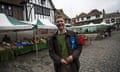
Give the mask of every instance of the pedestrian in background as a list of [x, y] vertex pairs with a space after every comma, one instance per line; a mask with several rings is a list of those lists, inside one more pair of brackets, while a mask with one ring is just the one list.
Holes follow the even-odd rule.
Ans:
[[108, 36], [111, 36], [111, 31], [112, 27], [110, 26], [107, 28]]
[[65, 22], [62, 16], [58, 16], [56, 19], [56, 26], [58, 27], [58, 31], [49, 39], [48, 44], [49, 52], [50, 56], [53, 60], [54, 64], [55, 72], [79, 72], [80, 65], [79, 61], [79, 57], [81, 53], [82, 49], [82, 45], [78, 36], [75, 32], [68, 30], [65, 29]]
[[2, 40], [2, 42], [10, 43], [11, 42], [11, 38], [6, 34], [5, 34]]
[[83, 35], [79, 35], [80, 40], [83, 47], [85, 44], [85, 39]]

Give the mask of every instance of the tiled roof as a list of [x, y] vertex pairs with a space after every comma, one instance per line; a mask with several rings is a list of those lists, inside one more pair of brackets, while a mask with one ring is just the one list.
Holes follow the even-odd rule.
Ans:
[[86, 13], [82, 13], [77, 17], [86, 17], [88, 15]]
[[89, 14], [85, 13], [84, 12], [74, 18], [78, 18], [91, 16], [101, 15], [102, 13], [103, 12], [96, 10], [98, 9], [93, 9], [93, 10], [88, 13]]
[[99, 15], [103, 13], [101, 12], [96, 9], [93, 10], [87, 14], [90, 16]]

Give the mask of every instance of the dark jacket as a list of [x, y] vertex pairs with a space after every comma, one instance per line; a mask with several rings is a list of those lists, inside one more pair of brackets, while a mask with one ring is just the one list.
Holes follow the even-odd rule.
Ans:
[[[73, 57], [73, 62], [70, 64], [72, 68], [71, 67], [71, 72], [78, 72], [80, 66], [79, 63], [80, 65], [79, 61], [79, 57], [82, 50], [82, 46], [79, 38], [77, 35], [76, 33], [75, 35], [75, 32], [67, 30], [66, 36], [65, 40], [66, 39], [67, 46], [69, 55], [72, 55]], [[55, 33], [57, 34], [55, 34], [48, 40], [48, 44], [49, 52], [50, 55], [53, 60], [55, 69], [56, 72], [62, 72], [60, 71], [61, 69], [61, 65], [60, 60], [62, 59], [61, 56], [61, 48], [57, 40], [57, 36], [58, 32]], [[70, 39], [71, 36], [74, 36], [75, 38], [76, 48], [74, 49], [72, 49]]]

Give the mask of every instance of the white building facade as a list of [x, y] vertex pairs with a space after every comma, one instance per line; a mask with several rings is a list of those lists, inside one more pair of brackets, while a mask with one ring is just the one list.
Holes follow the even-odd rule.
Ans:
[[90, 24], [91, 23], [98, 24], [102, 22], [104, 17], [104, 13], [103, 12], [96, 9], [94, 9], [88, 13], [82, 13], [79, 15], [75, 17], [73, 21], [74, 21], [74, 25], [76, 26]]
[[55, 17], [55, 13], [54, 15], [55, 11], [54, 13], [55, 9], [55, 8], [51, 0], [26, 0], [26, 2], [24, 6], [24, 20], [31, 21], [31, 22], [37, 19], [47, 19], [52, 23], [54, 23]]
[[104, 21], [107, 23], [114, 24], [114, 25], [116, 29], [120, 29], [120, 12], [116, 12], [112, 13], [109, 13], [105, 15]]

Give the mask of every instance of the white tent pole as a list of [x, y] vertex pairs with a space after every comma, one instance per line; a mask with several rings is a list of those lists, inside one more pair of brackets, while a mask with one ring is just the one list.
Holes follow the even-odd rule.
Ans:
[[16, 40], [15, 40], [17, 43], [18, 39], [18, 33], [16, 29], [15, 34]]
[[35, 43], [36, 55], [36, 60], [38, 60], [38, 48], [37, 43], [36, 40], [37, 42], [37, 37], [36, 32], [37, 34], [37, 29], [34, 24], [33, 32], [34, 30], [34, 35]]

